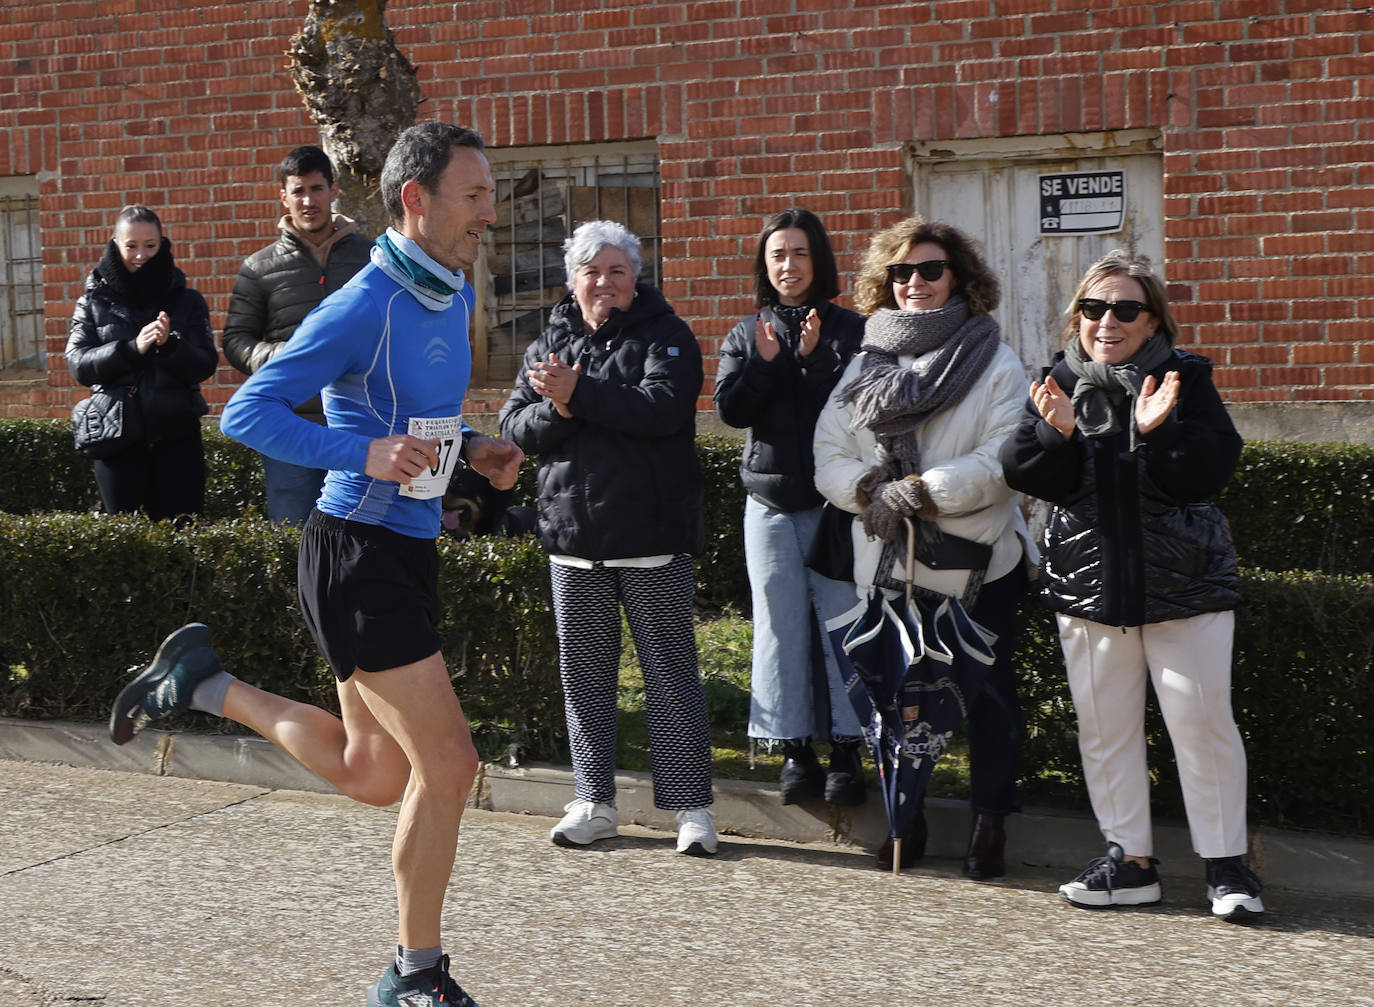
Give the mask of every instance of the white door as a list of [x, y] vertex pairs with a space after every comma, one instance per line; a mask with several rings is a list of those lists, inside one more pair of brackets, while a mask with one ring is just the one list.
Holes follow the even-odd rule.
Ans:
[[[1018, 352], [1030, 375], [1038, 376], [1061, 346], [1064, 312], [1087, 266], [1114, 247], [1148, 259], [1163, 273], [1162, 159], [1157, 131], [1122, 131], [1113, 133], [916, 144], [909, 148], [914, 186], [914, 208], [920, 215], [945, 221], [979, 239], [990, 267], [1001, 281], [1001, 305], [995, 313], [1004, 339]], [[1040, 180], [1043, 175], [1121, 170], [1124, 174], [1124, 207], [1119, 231], [1104, 234], [1042, 233]]]

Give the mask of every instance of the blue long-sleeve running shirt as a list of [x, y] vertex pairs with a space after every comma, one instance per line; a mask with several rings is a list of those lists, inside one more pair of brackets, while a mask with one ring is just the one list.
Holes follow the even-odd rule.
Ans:
[[[421, 305], [414, 296], [372, 262], [317, 307], [302, 322], [284, 348], [239, 388], [221, 414], [221, 431], [262, 453], [297, 465], [329, 469], [318, 507], [324, 514], [385, 527], [410, 537], [435, 538], [440, 528], [441, 498], [415, 499], [401, 494], [399, 483], [374, 479], [363, 473], [370, 440], [409, 431], [411, 418], [458, 419], [472, 371], [468, 335], [474, 300], [471, 284], [464, 284], [448, 308], [436, 311]], [[318, 393], [322, 398], [327, 427], [300, 418], [292, 410]]]

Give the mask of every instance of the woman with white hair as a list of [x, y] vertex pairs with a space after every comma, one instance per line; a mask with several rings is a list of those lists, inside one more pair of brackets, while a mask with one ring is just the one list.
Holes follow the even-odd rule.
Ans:
[[655, 806], [677, 812], [679, 852], [702, 856], [716, 853], [708, 715], [698, 667], [693, 628], [694, 554], [702, 548], [701, 487], [694, 440], [695, 411], [704, 375], [696, 338], [653, 285], [636, 281], [642, 267], [638, 239], [617, 222], [593, 221], [581, 224], [563, 246], [569, 294], [553, 308], [546, 331], [528, 348], [511, 396], [499, 414], [502, 433], [538, 459], [538, 531], [551, 556], [551, 579], [576, 794], [550, 836], [557, 845], [580, 846], [618, 835], [615, 778], [618, 673], [623, 605], [645, 681]]

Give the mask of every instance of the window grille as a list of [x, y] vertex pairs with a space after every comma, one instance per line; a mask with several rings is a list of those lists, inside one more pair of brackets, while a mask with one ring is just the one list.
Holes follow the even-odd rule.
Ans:
[[44, 368], [46, 356], [43, 335], [43, 303], [41, 279], [41, 249], [39, 237], [38, 200], [32, 196], [0, 197], [0, 369], [19, 368]]
[[621, 222], [641, 240], [642, 281], [658, 284], [661, 279], [658, 200], [659, 185], [656, 143], [547, 148], [511, 148], [487, 151], [497, 189], [497, 222], [487, 231], [475, 276], [479, 304], [474, 324], [474, 384], [505, 387], [514, 379], [526, 348], [546, 326], [551, 308], [568, 293], [564, 275], [562, 245], [578, 224], [597, 218]]

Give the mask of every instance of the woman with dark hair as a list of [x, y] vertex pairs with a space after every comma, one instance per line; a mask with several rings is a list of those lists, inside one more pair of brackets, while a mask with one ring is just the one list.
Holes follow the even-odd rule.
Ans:
[[702, 546], [701, 484], [694, 439], [696, 404], [703, 380], [700, 350], [692, 333], [655, 286], [637, 281], [642, 265], [639, 239], [619, 223], [599, 220], [580, 224], [563, 246], [568, 295], [552, 309], [547, 330], [527, 348], [522, 369], [499, 417], [502, 432], [525, 451], [538, 456], [537, 532], [550, 555], [552, 593], [575, 788], [574, 797], [549, 835], [557, 846], [583, 846], [618, 835], [616, 800], [617, 696], [623, 608], [644, 678], [655, 807], [676, 812], [679, 853], [714, 856], [719, 843], [714, 824], [709, 716], [698, 664], [693, 622], [694, 556]]
[[205, 470], [200, 418], [209, 411], [198, 385], [216, 372], [217, 360], [206, 303], [173, 262], [170, 242], [163, 234], [159, 217], [145, 205], [130, 205], [121, 210], [103, 257], [87, 279], [84, 294], [77, 302], [64, 355], [71, 374], [82, 385], [107, 389], [134, 389], [124, 408], [137, 411], [144, 437], [137, 444], [94, 461], [94, 471], [103, 506], [110, 513], [143, 510], [154, 520], [200, 514], [203, 505]]
[[[730, 426], [748, 429], [740, 470], [745, 489], [744, 542], [753, 603], [753, 650], [749, 738], [781, 743], [785, 757], [779, 781], [783, 805], [820, 797], [837, 804], [856, 805], [865, 799], [858, 721], [843, 691], [838, 669], [820, 630], [826, 618], [854, 605], [853, 585], [827, 579], [804, 565], [808, 548], [816, 534], [824, 500], [815, 488], [812, 438], [817, 416], [863, 336], [862, 317], [830, 302], [839, 292], [835, 260], [822, 222], [810, 211], [794, 207], [770, 218], [760, 235], [755, 260], [758, 312], [740, 321], [724, 339], [713, 400], [721, 419]], [[832, 743], [829, 776], [820, 769], [812, 738]], [[815, 701], [818, 685], [830, 703]]]
[[[1019, 808], [1017, 785], [1021, 728], [1019, 704], [1011, 660], [1016, 611], [1026, 580], [1022, 561], [1030, 547], [1018, 496], [1003, 480], [998, 451], [1016, 427], [1024, 394], [1025, 371], [1015, 352], [1002, 342], [990, 311], [998, 305], [1000, 287], [969, 237], [949, 225], [914, 217], [902, 221], [873, 238], [857, 284], [857, 302], [868, 317], [860, 354], [850, 363], [816, 424], [815, 449], [817, 487], [836, 506], [860, 516], [853, 527], [855, 584], [866, 590], [902, 591], [906, 576], [906, 519], [912, 520], [919, 541], [934, 549], [963, 540], [964, 551], [985, 556], [977, 568], [944, 570], [917, 563], [914, 580], [917, 591], [963, 599], [973, 620], [997, 636], [985, 689], [968, 701], [973, 820], [964, 872], [977, 880], [1004, 874], [1005, 816]], [[903, 867], [923, 856], [927, 835], [924, 815], [917, 813], [902, 845]], [[878, 853], [878, 866], [890, 870], [893, 846], [890, 839]]]
[[1144, 712], [1147, 680], [1151, 681], [1175, 751], [1193, 847], [1205, 861], [1207, 893], [1214, 916], [1240, 921], [1263, 913], [1260, 881], [1241, 859], [1246, 849], [1246, 753], [1231, 708], [1231, 669], [1237, 562], [1224, 515], [1207, 501], [1227, 486], [1243, 445], [1212, 382], [1210, 360], [1175, 348], [1178, 332], [1163, 283], [1146, 264], [1115, 250], [1089, 268], [1076, 291], [1064, 331], [1066, 347], [1043, 382], [1032, 382], [1021, 425], [1001, 453], [1009, 484], [1054, 505], [1043, 537], [1042, 598], [1055, 613], [1077, 719], [1084, 778], [1108, 851], [1058, 891], [1068, 903], [1091, 908], [1153, 904], [1162, 898], [1152, 841]]

